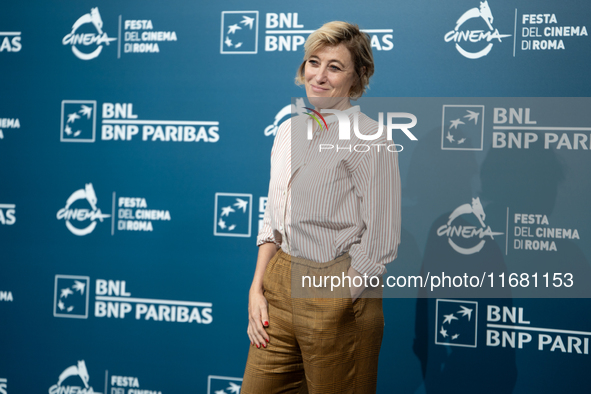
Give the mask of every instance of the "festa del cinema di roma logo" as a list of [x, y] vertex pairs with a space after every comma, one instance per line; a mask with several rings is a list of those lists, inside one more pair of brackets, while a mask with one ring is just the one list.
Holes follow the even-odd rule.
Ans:
[[[87, 183], [84, 189], [80, 189], [76, 191], [67, 199], [65, 207], [58, 211], [57, 216], [57, 220], [65, 220], [66, 226], [72, 233], [78, 236], [83, 236], [91, 233], [95, 229], [98, 220], [101, 222], [112, 215], [103, 214], [97, 206], [97, 197], [93, 187], [92, 183]], [[87, 221], [91, 222], [84, 227], [73, 226], [72, 222], [78, 222], [82, 224]], [[81, 204], [89, 204], [91, 209], [77, 207]], [[76, 203], [81, 200], [83, 203]]]
[[[493, 28], [493, 15], [487, 1], [480, 2], [480, 8], [475, 7], [467, 11], [457, 20], [455, 28], [445, 34], [444, 38], [445, 42], [453, 41], [458, 52], [468, 59], [477, 59], [486, 56], [491, 50], [493, 46], [493, 40], [497, 40], [502, 43], [502, 38], [510, 37], [511, 35], [499, 33], [498, 29]], [[488, 27], [489, 31], [483, 30], [475, 30], [461, 29], [466, 22], [472, 19], [478, 19], [482, 18]], [[483, 49], [476, 51], [470, 51], [462, 46], [462, 42], [466, 48], [471, 45], [465, 43], [479, 43], [483, 41], [487, 43]]]
[[[107, 33], [102, 30], [103, 22], [97, 7], [91, 9], [90, 13], [84, 14], [73, 24], [71, 32], [62, 39], [62, 45], [70, 45], [74, 55], [83, 60], [90, 60], [99, 56], [105, 44], [109, 45], [111, 41], [114, 41], [118, 39], [108, 37]], [[93, 26], [96, 32], [79, 32], [79, 29], [83, 31], [88, 31], [88, 27], [84, 25]], [[95, 47], [90, 52], [77, 48], [84, 47], [90, 48]]]
[[[484, 246], [486, 241], [485, 237], [492, 239], [496, 235], [504, 234], [500, 232], [494, 232], [484, 222], [486, 216], [483, 208], [480, 202], [479, 198], [473, 198], [471, 204], [466, 203], [455, 209], [450, 215], [446, 224], [439, 227], [437, 230], [437, 236], [447, 236], [449, 245], [457, 252], [461, 254], [468, 255], [478, 253]], [[462, 215], [469, 215], [472, 214], [477, 218], [482, 227], [467, 225], [453, 225], [453, 222]], [[468, 239], [476, 238], [480, 240], [476, 244], [470, 247], [459, 246], [453, 239], [454, 237]]]

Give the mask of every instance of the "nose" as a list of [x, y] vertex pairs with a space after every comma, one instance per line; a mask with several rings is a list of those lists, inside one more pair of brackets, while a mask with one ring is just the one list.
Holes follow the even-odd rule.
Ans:
[[327, 77], [328, 72], [327, 67], [326, 65], [321, 65], [317, 71], [315, 77], [316, 81], [320, 84], [324, 83], [326, 82], [328, 78]]

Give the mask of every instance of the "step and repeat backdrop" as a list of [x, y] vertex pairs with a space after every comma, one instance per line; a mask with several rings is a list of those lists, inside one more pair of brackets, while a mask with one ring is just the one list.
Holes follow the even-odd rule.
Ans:
[[[436, 296], [431, 286], [415, 288], [398, 280], [384, 301], [386, 326], [380, 358], [378, 393], [585, 393], [591, 384], [590, 220], [591, 111], [589, 67], [591, 63], [591, 6], [588, 2], [547, 0], [365, 1], [274, 3], [259, 1], [35, 1], [3, 1], [0, 14], [0, 394], [35, 393], [171, 394], [176, 393], [239, 394], [249, 343], [246, 333], [248, 294], [257, 256], [256, 238], [265, 210], [270, 170], [270, 152], [278, 126], [305, 104], [305, 91], [293, 83], [307, 36], [328, 20], [356, 22], [371, 38], [376, 68], [367, 97], [391, 98], [380, 111], [413, 114], [418, 122], [410, 129], [416, 140], [395, 129], [402, 184], [402, 237], [397, 259], [388, 266], [388, 275], [403, 277], [448, 272], [455, 296]], [[474, 285], [492, 284], [498, 291], [481, 296]]]

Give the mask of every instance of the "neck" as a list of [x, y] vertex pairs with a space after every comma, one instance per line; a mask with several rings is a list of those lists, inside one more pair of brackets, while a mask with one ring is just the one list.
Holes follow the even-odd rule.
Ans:
[[323, 109], [335, 109], [341, 111], [347, 110], [348, 109], [352, 107], [351, 103], [349, 98], [343, 98], [337, 102], [333, 105], [328, 107], [320, 107], [316, 106], [315, 109], [320, 112]]

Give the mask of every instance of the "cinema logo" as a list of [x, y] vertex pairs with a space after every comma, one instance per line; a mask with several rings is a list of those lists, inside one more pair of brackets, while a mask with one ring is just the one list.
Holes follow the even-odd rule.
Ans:
[[18, 118], [0, 118], [0, 139], [4, 139], [4, 131], [2, 130], [11, 129], [19, 129], [20, 127], [20, 122]]
[[[457, 50], [461, 55], [469, 59], [477, 59], [488, 55], [496, 41], [502, 42], [502, 38], [510, 37], [511, 35], [499, 33], [498, 29], [493, 28], [493, 15], [487, 1], [480, 2], [480, 7], [471, 9], [467, 11], [457, 20], [455, 28], [445, 34], [444, 38], [445, 42], [454, 42]], [[483, 20], [489, 30], [484, 29], [472, 30], [462, 27], [474, 18], [477, 21]], [[480, 49], [473, 49], [474, 45], [481, 46], [484, 42], [484, 47]]]
[[305, 113], [305, 103], [303, 98], [295, 98], [295, 104], [289, 104], [280, 109], [275, 116], [273, 123], [267, 126], [264, 130], [264, 136], [275, 136], [280, 124], [289, 117], [296, 114], [299, 115]]
[[[486, 216], [483, 208], [480, 202], [479, 198], [473, 198], [471, 204], [466, 203], [455, 209], [450, 215], [446, 224], [440, 226], [437, 230], [437, 236], [447, 236], [449, 245], [457, 252], [464, 255], [470, 255], [480, 252], [486, 243], [486, 237], [492, 240], [494, 236], [504, 234], [499, 232], [493, 232], [490, 227], [486, 225], [484, 221]], [[480, 226], [454, 224], [455, 221], [464, 215], [473, 215], [479, 222]]]
[[4, 301], [8, 302], [12, 302], [14, 301], [12, 292], [10, 291], [4, 291], [0, 290], [0, 302]]
[[[66, 46], [71, 46], [72, 51], [77, 58], [84, 60], [90, 60], [96, 58], [101, 54], [104, 45], [109, 45], [111, 41], [116, 41], [116, 38], [108, 37], [107, 33], [103, 31], [103, 22], [97, 6], [91, 9], [90, 13], [84, 14], [73, 24], [71, 32], [62, 38], [62, 44]], [[96, 31], [91, 33], [86, 32], [89, 28]]]
[[49, 394], [63, 394], [67, 393], [88, 394], [103, 394], [93, 390], [92, 386], [89, 385], [90, 377], [84, 360], [79, 360], [76, 365], [73, 365], [65, 369], [59, 376], [57, 384], [51, 386], [48, 391]]
[[67, 228], [74, 234], [80, 236], [88, 235], [94, 231], [98, 222], [102, 222], [104, 219], [111, 218], [111, 235], [115, 235], [115, 228], [119, 231], [131, 231], [150, 232], [154, 231], [154, 222], [171, 222], [171, 216], [170, 211], [165, 209], [150, 209], [146, 197], [118, 197], [116, 192], [112, 192], [112, 214], [103, 214], [97, 205], [98, 199], [92, 183], [87, 183], [84, 189], [78, 190], [71, 195], [66, 202], [66, 206], [58, 211], [57, 220], [64, 220]]
[[84, 236], [92, 233], [95, 229], [98, 222], [102, 222], [106, 219], [111, 217], [111, 215], [103, 214], [97, 205], [98, 200], [92, 183], [87, 183], [84, 189], [80, 189], [76, 191], [67, 199], [65, 207], [60, 209], [57, 213], [57, 220], [64, 220], [65, 224], [69, 231], [78, 236]]

